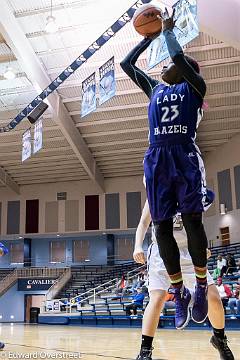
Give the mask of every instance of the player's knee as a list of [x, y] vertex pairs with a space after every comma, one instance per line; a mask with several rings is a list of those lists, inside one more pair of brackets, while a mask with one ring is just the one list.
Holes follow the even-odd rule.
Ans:
[[210, 285], [208, 288], [208, 300], [211, 305], [212, 303], [212, 306], [216, 306], [218, 305], [222, 306], [222, 303], [218, 290], [217, 290], [215, 285]]
[[183, 225], [184, 225], [186, 231], [188, 236], [188, 240], [190, 243], [194, 242], [194, 247], [197, 247], [198, 243], [201, 248], [204, 246], [206, 250], [208, 244], [206, 235], [202, 221], [202, 213], [192, 213], [190, 214], [182, 214]]
[[151, 291], [149, 295], [150, 299], [150, 303], [156, 307], [161, 306], [164, 301], [165, 301], [166, 291], [162, 290], [158, 291], [159, 290], [153, 290], [155, 291]]
[[168, 219], [170, 220], [158, 221], [160, 222], [154, 222], [154, 225], [155, 235], [158, 242], [166, 241], [171, 237], [173, 236], [173, 228], [172, 219]]

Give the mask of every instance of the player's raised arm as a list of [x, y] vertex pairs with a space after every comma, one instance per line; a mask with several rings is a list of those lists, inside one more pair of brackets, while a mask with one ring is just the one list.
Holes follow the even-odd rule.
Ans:
[[135, 246], [133, 256], [134, 260], [138, 263], [140, 263], [145, 264], [145, 260], [143, 248], [143, 242], [147, 231], [151, 221], [151, 217], [149, 207], [148, 201], [146, 200], [138, 226], [136, 231], [135, 242]]
[[159, 82], [156, 80], [147, 75], [145, 72], [138, 68], [135, 64], [137, 60], [141, 54], [148, 47], [152, 40], [152, 38], [144, 38], [138, 45], [134, 47], [126, 57], [122, 60], [120, 64], [123, 70], [134, 82], [137, 86], [141, 88], [148, 97], [149, 98], [151, 98], [153, 89]]
[[166, 9], [165, 13], [165, 17], [163, 19], [163, 33], [165, 37], [168, 50], [170, 56], [173, 62], [181, 73], [184, 78], [192, 87], [202, 98], [205, 96], [206, 90], [206, 85], [204, 79], [200, 75], [187, 60], [187, 59], [184, 55], [183, 51], [174, 34], [173, 29], [175, 25], [174, 19], [173, 21], [175, 10], [170, 18]]

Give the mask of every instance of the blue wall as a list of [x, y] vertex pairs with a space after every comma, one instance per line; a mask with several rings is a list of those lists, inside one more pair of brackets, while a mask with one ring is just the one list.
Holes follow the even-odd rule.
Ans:
[[0, 257], [0, 268], [10, 268], [23, 267], [23, 264], [11, 264], [10, 261], [10, 250], [11, 244], [16, 243], [23, 243], [23, 240], [18, 240], [12, 241], [8, 240], [10, 241], [1, 241], [9, 250], [8, 254], [4, 256]]
[[[107, 263], [107, 247], [106, 236], [86, 236], [82, 237], [72, 238], [68, 239], [68, 238], [64, 239], [66, 243], [66, 260], [65, 265], [72, 265], [83, 264], [83, 263], [75, 263], [71, 260], [73, 260], [73, 240], [90, 240], [90, 245], [89, 256], [90, 262], [83, 262], [86, 264], [99, 265]], [[32, 239], [32, 265], [41, 267], [42, 266], [55, 267], [57, 266], [62, 268], [63, 264], [50, 264], [50, 255], [49, 251], [50, 247], [49, 243], [52, 241], [58, 241], [61, 239]]]
[[[2, 315], [2, 319], [0, 319], [0, 322], [23, 322], [24, 320], [24, 296], [25, 294], [30, 295], [42, 295], [46, 293], [46, 291], [17, 291], [17, 283], [7, 291], [4, 295], [0, 297], [0, 315]], [[13, 315], [15, 319], [11, 319], [11, 315]]]
[[[58, 238], [54, 239], [44, 238], [32, 238], [32, 266], [39, 267], [59, 267], [75, 265], [103, 265], [107, 264], [107, 239], [106, 235], [83, 235], [75, 236], [67, 238]], [[73, 240], [89, 240], [90, 245], [89, 256], [90, 262], [75, 263], [72, 261], [73, 257]], [[62, 240], [66, 242], [66, 259], [65, 263], [55, 264], [50, 263], [50, 245], [49, 245], [51, 241], [60, 241]], [[23, 267], [23, 264], [10, 264], [10, 255], [9, 253], [5, 256], [0, 258], [0, 268], [9, 268]], [[115, 246], [118, 239], [132, 238], [134, 241], [135, 233], [131, 232], [115, 234]], [[11, 243], [22, 242], [25, 240], [5, 240], [7, 241], [2, 241], [6, 247], [10, 248]], [[147, 234], [144, 243], [144, 250], [147, 251], [148, 243], [150, 238], [150, 234]]]

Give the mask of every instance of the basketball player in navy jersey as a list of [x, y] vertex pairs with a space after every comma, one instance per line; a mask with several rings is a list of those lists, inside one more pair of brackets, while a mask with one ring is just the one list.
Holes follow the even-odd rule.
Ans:
[[179, 250], [173, 234], [173, 217], [178, 209], [181, 214], [188, 240], [188, 247], [194, 267], [196, 278], [195, 298], [192, 310], [192, 317], [195, 322], [201, 323], [206, 319], [208, 311], [207, 294], [207, 258], [206, 254], [207, 240], [202, 221], [203, 203], [206, 196], [206, 186], [204, 165], [200, 155], [200, 151], [195, 143], [196, 130], [201, 119], [203, 101], [206, 91], [206, 85], [199, 73], [199, 67], [196, 61], [190, 57], [185, 55], [174, 34], [174, 11], [170, 18], [167, 11], [163, 14], [162, 29], [170, 56], [172, 60], [168, 66], [164, 66], [161, 73], [163, 82], [158, 81], [149, 76], [135, 65], [140, 54], [148, 47], [152, 40], [151, 38], [144, 38], [127, 56], [121, 63], [121, 67], [127, 74], [144, 92], [150, 100], [148, 109], [150, 145], [144, 156], [144, 168], [147, 196], [160, 254], [163, 260], [175, 292], [176, 305], [175, 326], [179, 329], [184, 327], [188, 317], [188, 310], [191, 298], [189, 290], [184, 287], [181, 270]]
[[[8, 253], [8, 249], [0, 242], [0, 256], [3, 256], [7, 254]], [[2, 342], [0, 342], [0, 350], [2, 350], [5, 346], [6, 345]]]

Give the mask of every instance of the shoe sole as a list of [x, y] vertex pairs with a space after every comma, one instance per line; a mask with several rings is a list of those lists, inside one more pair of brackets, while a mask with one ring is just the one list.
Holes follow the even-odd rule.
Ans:
[[[211, 340], [210, 341], [211, 345], [219, 352], [219, 350], [216, 344]], [[220, 353], [220, 359], [223, 360], [225, 359], [221, 356], [221, 355]]]
[[208, 313], [204, 319], [200, 321], [196, 321], [192, 315], [192, 320], [196, 323], [200, 324], [206, 321], [206, 320], [208, 316]]
[[190, 299], [188, 306], [188, 315], [186, 320], [184, 324], [180, 327], [176, 327], [177, 330], [181, 330], [185, 328], [188, 324], [191, 318], [191, 301]]

